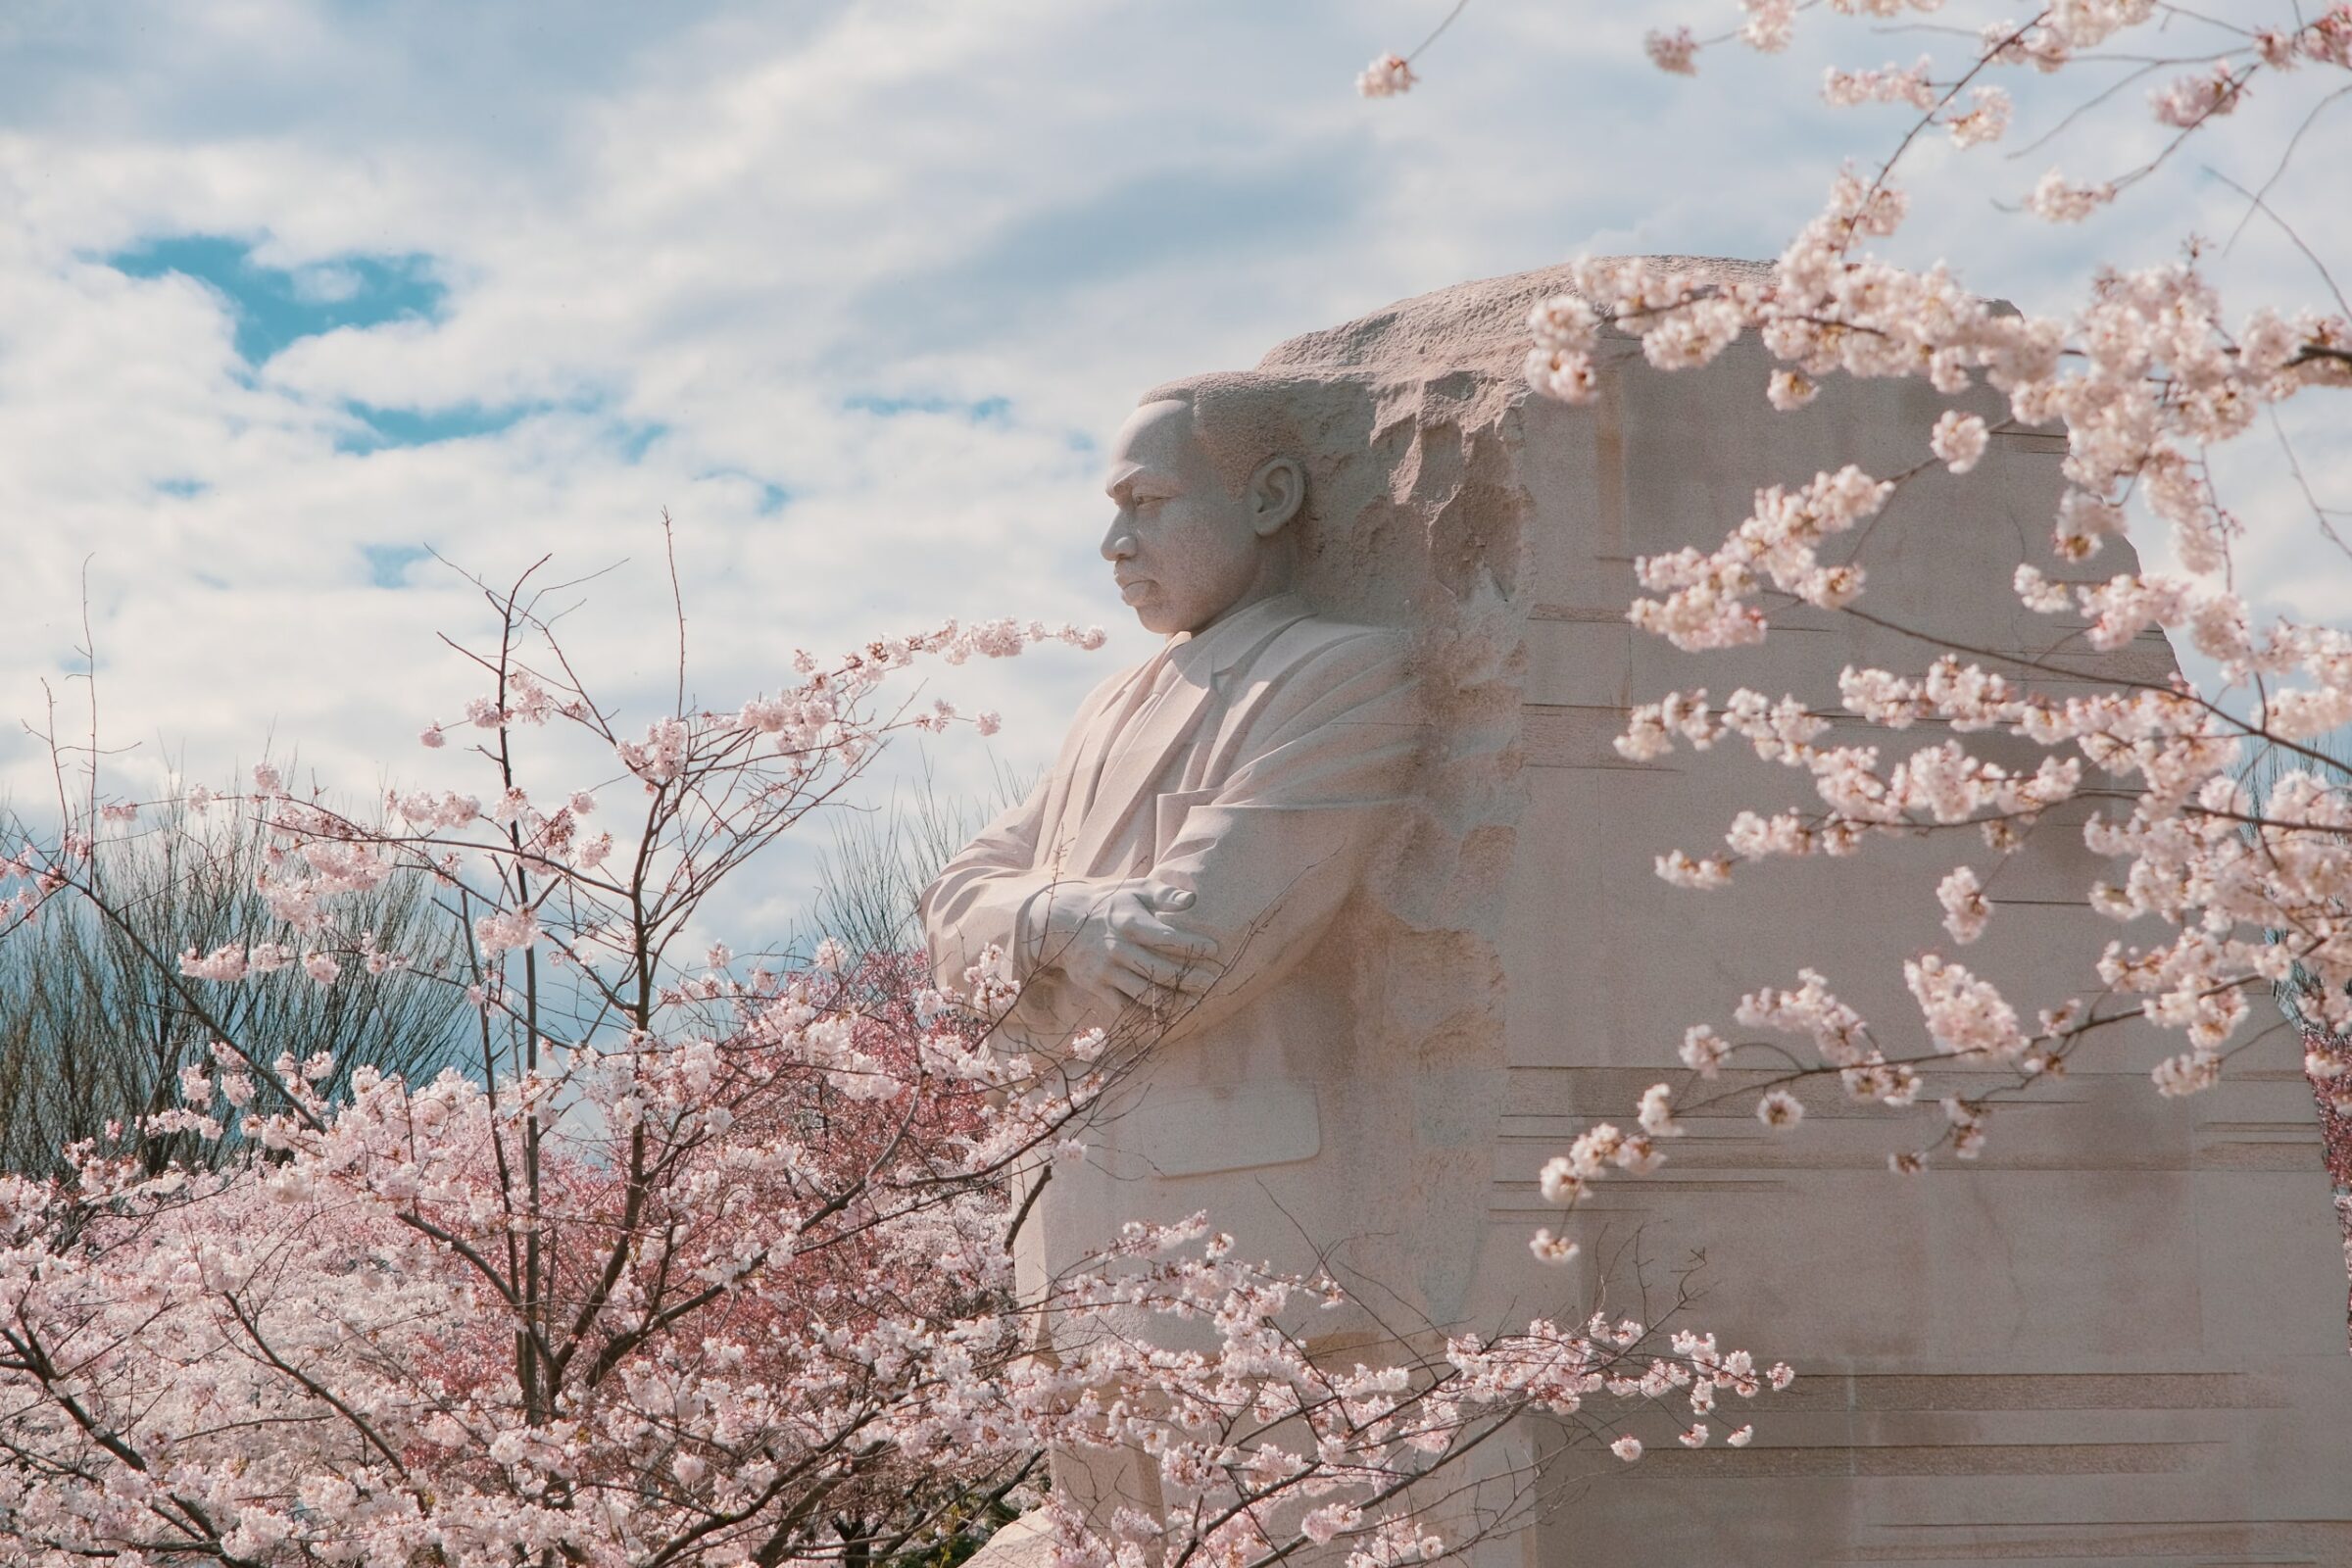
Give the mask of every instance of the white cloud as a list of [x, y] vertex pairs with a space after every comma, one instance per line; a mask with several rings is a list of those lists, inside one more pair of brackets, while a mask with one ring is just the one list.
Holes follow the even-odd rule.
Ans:
[[[670, 657], [658, 514], [675, 515], [704, 696], [724, 703], [779, 676], [795, 645], [826, 650], [947, 614], [1122, 621], [1097, 558], [1096, 452], [1138, 389], [1187, 370], [1250, 364], [1271, 343], [1420, 291], [1601, 248], [1771, 255], [1845, 155], [1884, 149], [1897, 119], [1828, 111], [1804, 91], [1822, 62], [1907, 58], [1928, 40], [1818, 18], [1789, 61], [1713, 51], [1697, 83], [1660, 76], [1639, 59], [1653, 5], [1474, 6], [1426, 58], [1415, 94], [1367, 104], [1349, 86], [1364, 58], [1421, 37], [1442, 8], [1422, 3], [998, 4], [367, 7], [254, 1], [158, 9], [50, 7], [17, 15], [1, 50], [0, 184], [16, 221], [0, 239], [0, 472], [18, 633], [0, 651], [0, 705], [28, 711], [78, 640], [85, 558], [110, 738], [182, 745], [195, 774], [295, 740], [322, 776], [358, 790], [423, 766], [411, 738], [473, 689], [432, 634], [480, 624], [468, 596], [428, 561], [399, 590], [372, 586], [365, 547], [430, 545], [496, 578], [550, 551], [574, 574], [628, 558], [571, 625], [586, 666], [655, 703]], [[329, 298], [350, 256], [421, 256], [447, 291], [437, 317], [307, 337], [253, 372], [219, 297], [180, 277], [129, 280], [97, 259], [142, 239], [233, 234]], [[2044, 165], [1977, 152], [1970, 202], [1921, 217], [1905, 256], [1950, 255], [1973, 284], [2039, 307], [2062, 304], [2101, 248], [2157, 261], [2187, 205], [2225, 233], [2238, 209], [2191, 167], [2089, 235], [1995, 215]], [[1105, 656], [1042, 652], [1009, 668], [940, 671], [932, 687], [1008, 715], [1001, 754], [1021, 769], [1043, 760], [1079, 691], [1145, 640], [1128, 626]], [[495, 434], [409, 449], [352, 453], [353, 402], [390, 410], [523, 412]], [[2282, 191], [2343, 255], [2346, 220], [2323, 199], [2344, 138], [2326, 127]], [[2312, 295], [2308, 271], [2270, 232], [2250, 231], [2229, 272], [2290, 301]], [[42, 774], [21, 741], [0, 754], [0, 780], [37, 801]], [[2111, 158], [2147, 139], [2128, 89]], [[950, 742], [942, 765], [972, 770], [980, 748]], [[872, 413], [872, 399], [906, 399], [938, 412]], [[2028, 80], [2021, 130], [2048, 108]]]

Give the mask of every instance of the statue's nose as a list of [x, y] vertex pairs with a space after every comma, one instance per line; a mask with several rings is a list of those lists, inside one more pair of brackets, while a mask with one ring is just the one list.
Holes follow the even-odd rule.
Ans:
[[1135, 546], [1131, 531], [1123, 515], [1114, 519], [1102, 540], [1100, 549], [1104, 560], [1114, 562], [1132, 557], [1135, 553]]

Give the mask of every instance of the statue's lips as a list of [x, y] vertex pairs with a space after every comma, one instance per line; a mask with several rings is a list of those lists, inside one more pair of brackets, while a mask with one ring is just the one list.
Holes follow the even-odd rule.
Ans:
[[1116, 579], [1120, 596], [1123, 602], [1132, 606], [1137, 603], [1150, 592], [1152, 586], [1152, 580], [1148, 578]]

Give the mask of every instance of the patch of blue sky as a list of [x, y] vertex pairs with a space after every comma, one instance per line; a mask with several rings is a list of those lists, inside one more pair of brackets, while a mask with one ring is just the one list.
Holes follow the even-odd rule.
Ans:
[[378, 588], [399, 589], [408, 586], [407, 573], [411, 566], [429, 557], [430, 551], [424, 547], [412, 545], [362, 545], [361, 551], [367, 564], [371, 585]]
[[206, 492], [211, 487], [204, 481], [190, 477], [172, 477], [155, 481], [153, 487], [158, 493], [181, 499], [191, 498]]
[[703, 472], [697, 477], [704, 481], [730, 481], [748, 486], [756, 492], [755, 510], [759, 515], [769, 516], [777, 514], [792, 501], [794, 495], [785, 486], [747, 471], [735, 468], [717, 468]]
[[178, 274], [204, 284], [225, 299], [233, 323], [235, 352], [249, 365], [257, 367], [297, 340], [345, 327], [363, 328], [399, 320], [435, 318], [445, 303], [447, 288], [432, 272], [432, 258], [419, 254], [348, 256], [288, 270], [256, 262], [252, 240], [220, 235], [189, 234], [152, 238], [101, 259], [129, 277], [151, 278]]
[[658, 421], [616, 421], [612, 428], [614, 444], [625, 460], [632, 465], [640, 462], [655, 443], [669, 433], [669, 426]]
[[345, 408], [361, 424], [338, 435], [335, 445], [338, 452], [363, 453], [391, 448], [407, 448], [493, 435], [505, 431], [532, 414], [548, 412], [553, 406], [542, 402], [491, 407], [469, 401], [439, 409], [384, 408], [352, 401]]
[[975, 401], [956, 400], [941, 396], [892, 396], [877, 394], [855, 394], [844, 400], [844, 410], [871, 414], [886, 417], [914, 414], [960, 416], [974, 423], [1004, 423], [1009, 419], [1012, 402], [1004, 396], [992, 396]]
[[382, 407], [355, 401], [345, 403], [344, 410], [358, 422], [336, 436], [336, 451], [353, 454], [417, 447], [500, 435], [527, 418], [563, 413], [598, 421], [598, 435], [626, 465], [640, 464], [654, 444], [671, 432], [668, 425], [659, 422], [600, 416], [603, 400], [590, 397], [568, 401], [529, 400], [509, 404], [487, 404], [470, 400], [442, 407]]

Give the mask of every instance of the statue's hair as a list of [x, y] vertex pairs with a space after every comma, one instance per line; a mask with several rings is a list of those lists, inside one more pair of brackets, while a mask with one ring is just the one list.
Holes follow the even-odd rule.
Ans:
[[1164, 383], [1145, 393], [1138, 406], [1163, 401], [1183, 402], [1192, 410], [1192, 427], [1220, 482], [1239, 495], [1259, 466], [1273, 457], [1289, 457], [1306, 464], [1309, 459], [1295, 414], [1300, 389], [1289, 379], [1252, 372], [1206, 372]]

